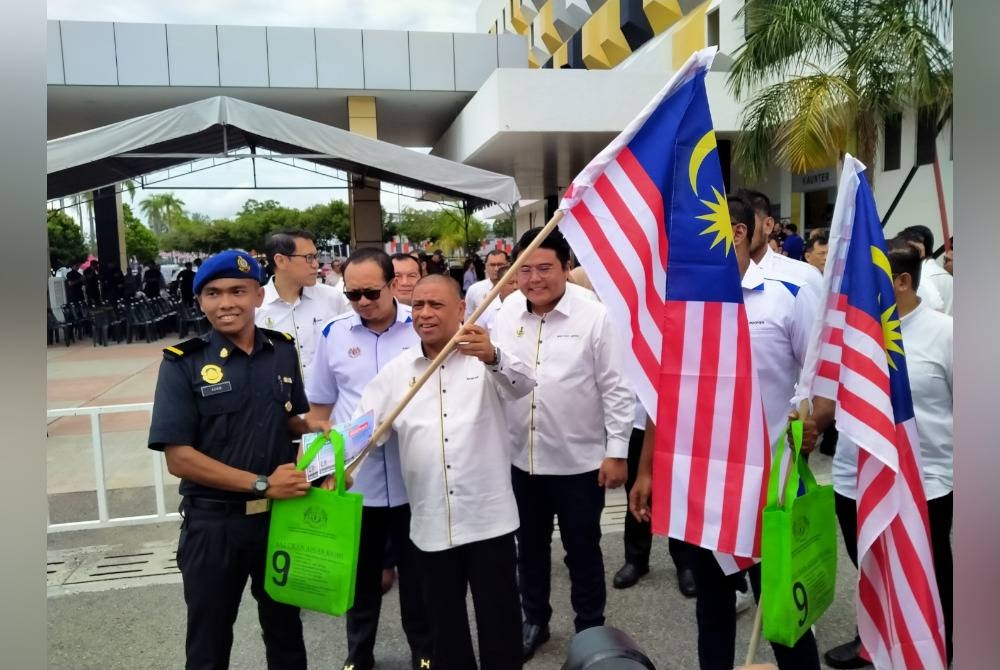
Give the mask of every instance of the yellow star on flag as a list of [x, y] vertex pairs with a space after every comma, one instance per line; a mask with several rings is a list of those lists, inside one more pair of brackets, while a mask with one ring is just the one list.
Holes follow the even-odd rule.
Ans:
[[734, 243], [734, 235], [730, 217], [728, 203], [725, 197], [718, 189], [713, 186], [715, 201], [701, 200], [711, 211], [696, 218], [709, 221], [713, 224], [701, 231], [701, 235], [716, 233], [710, 249], [725, 241], [725, 252], [728, 257]]

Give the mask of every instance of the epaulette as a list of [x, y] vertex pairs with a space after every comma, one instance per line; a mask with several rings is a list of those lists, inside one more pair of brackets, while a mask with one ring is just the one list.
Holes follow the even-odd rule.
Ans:
[[265, 334], [272, 338], [293, 343], [294, 341], [294, 337], [288, 333], [282, 331], [278, 331], [264, 328], [258, 328]]
[[209, 343], [201, 337], [196, 337], [174, 345], [168, 346], [163, 349], [164, 359], [173, 361], [178, 360], [187, 355], [205, 348]]

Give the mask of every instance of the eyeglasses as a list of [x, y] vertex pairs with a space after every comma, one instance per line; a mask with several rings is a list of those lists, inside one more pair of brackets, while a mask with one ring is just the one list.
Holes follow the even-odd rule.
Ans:
[[281, 254], [291, 258], [294, 257], [299, 257], [304, 258], [306, 262], [310, 264], [318, 262], [319, 255], [314, 253], [315, 254]]
[[382, 289], [388, 286], [388, 282], [381, 287], [374, 289], [361, 289], [345, 290], [344, 294], [347, 299], [352, 302], [357, 302], [363, 297], [370, 301], [378, 300], [381, 295]]
[[551, 274], [555, 266], [550, 263], [545, 263], [535, 266], [522, 265], [518, 270], [519, 275], [523, 277], [530, 277], [533, 273], [537, 272], [538, 275], [542, 277], [546, 277]]

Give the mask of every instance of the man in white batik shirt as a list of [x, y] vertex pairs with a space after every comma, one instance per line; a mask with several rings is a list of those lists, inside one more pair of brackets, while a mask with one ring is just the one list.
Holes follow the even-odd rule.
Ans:
[[421, 279], [413, 290], [413, 326], [420, 339], [420, 346], [411, 348], [387, 364], [364, 391], [357, 413], [373, 410], [378, 422], [392, 412], [460, 328], [463, 338], [393, 422], [391, 434], [398, 437], [403, 476], [412, 508], [410, 536], [417, 549], [418, 561], [430, 596], [427, 603], [434, 642], [433, 663], [434, 668], [477, 668], [466, 609], [466, 593], [471, 589], [477, 625], [480, 668], [521, 668], [520, 615], [517, 593], [514, 533], [518, 526], [518, 514], [509, 474], [510, 444], [505, 424], [504, 405], [531, 392], [535, 384], [530, 368], [493, 345], [486, 329], [477, 325], [462, 326], [464, 307], [459, 285], [449, 276], [432, 274]]

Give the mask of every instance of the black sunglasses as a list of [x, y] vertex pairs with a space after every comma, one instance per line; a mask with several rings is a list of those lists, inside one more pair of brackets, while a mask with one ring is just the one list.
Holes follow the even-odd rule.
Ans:
[[345, 290], [344, 294], [347, 299], [352, 302], [357, 302], [363, 297], [371, 301], [378, 300], [384, 287], [388, 286], [388, 282], [380, 288], [374, 289], [367, 289]]

